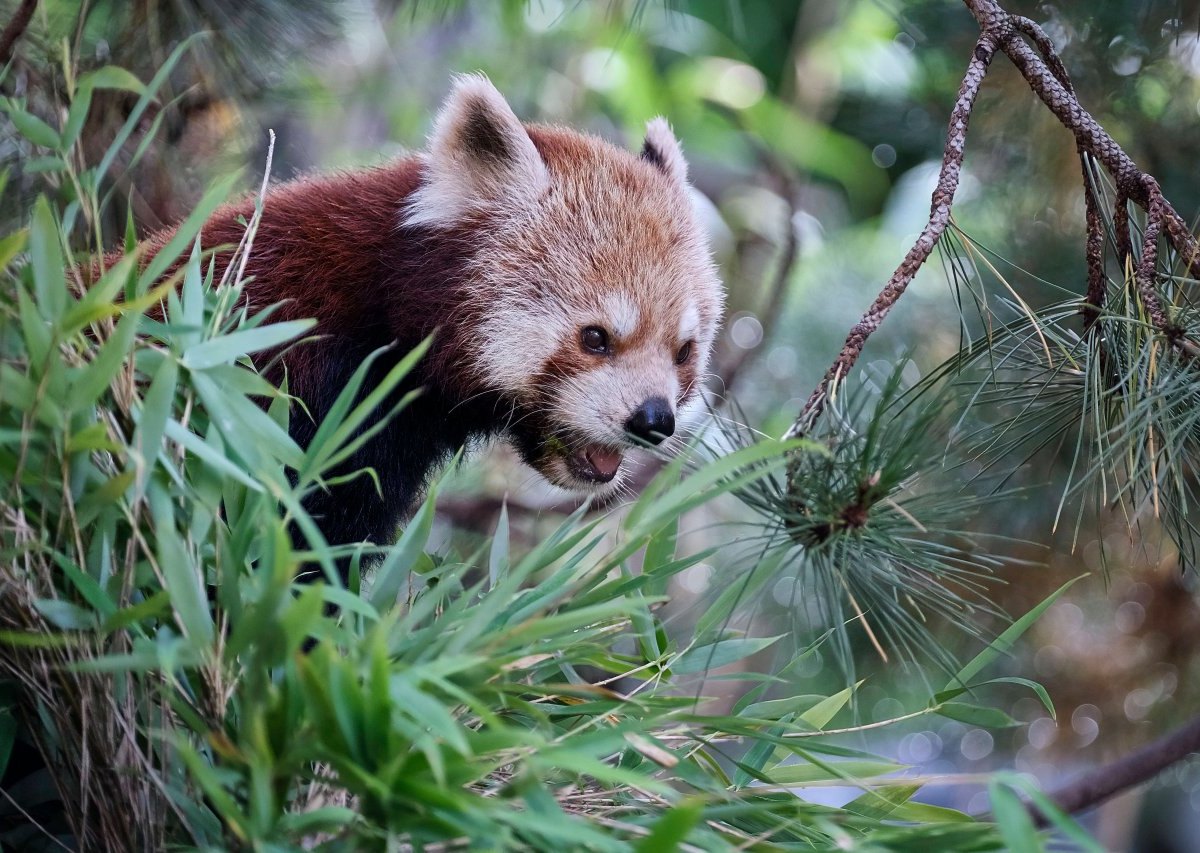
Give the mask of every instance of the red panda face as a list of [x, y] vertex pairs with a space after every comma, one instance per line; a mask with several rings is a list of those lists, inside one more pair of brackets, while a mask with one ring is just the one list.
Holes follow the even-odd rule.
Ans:
[[704, 233], [693, 210], [682, 151], [664, 120], [650, 121], [640, 155], [627, 152], [598, 139], [561, 128], [522, 125], [494, 87], [482, 76], [460, 77], [436, 124], [422, 186], [406, 205], [405, 225], [457, 229], [473, 239], [463, 297], [448, 325], [472, 387], [499, 393], [506, 405], [504, 429], [526, 461], [551, 482], [570, 489], [607, 494], [622, 481], [625, 451], [639, 443], [657, 444], [673, 436], [682, 409], [697, 399], [724, 301]]

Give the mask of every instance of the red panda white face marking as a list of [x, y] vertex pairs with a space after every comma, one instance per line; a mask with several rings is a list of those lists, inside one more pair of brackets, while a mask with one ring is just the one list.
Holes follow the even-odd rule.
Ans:
[[671, 434], [680, 408], [697, 398], [723, 306], [723, 296], [704, 233], [690, 201], [686, 163], [676, 139], [664, 119], [650, 121], [640, 155], [565, 128], [522, 125], [486, 77], [474, 75], [459, 78], [434, 127], [422, 187], [408, 200], [402, 224], [471, 233], [465, 293], [451, 327], [472, 387], [497, 393], [511, 409], [505, 431], [527, 462], [554, 484], [577, 490], [608, 493], [621, 482], [624, 452], [641, 441], [659, 442]]

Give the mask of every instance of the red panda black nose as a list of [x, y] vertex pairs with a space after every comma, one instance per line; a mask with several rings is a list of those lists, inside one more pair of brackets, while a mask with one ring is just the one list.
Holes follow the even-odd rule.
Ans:
[[628, 433], [640, 439], [655, 445], [659, 444], [675, 432], [675, 417], [671, 406], [664, 397], [653, 397], [648, 399], [639, 406], [626, 422], [625, 428]]

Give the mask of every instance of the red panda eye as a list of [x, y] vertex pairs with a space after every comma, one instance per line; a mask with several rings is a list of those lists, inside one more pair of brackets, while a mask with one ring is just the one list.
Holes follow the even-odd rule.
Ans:
[[590, 326], [583, 329], [581, 335], [581, 341], [584, 348], [590, 352], [602, 355], [608, 354], [610, 350], [609, 338], [608, 334], [604, 329], [594, 326]]
[[677, 365], [682, 365], [689, 359], [692, 348], [692, 342], [688, 340], [680, 349], [676, 355], [675, 361]]

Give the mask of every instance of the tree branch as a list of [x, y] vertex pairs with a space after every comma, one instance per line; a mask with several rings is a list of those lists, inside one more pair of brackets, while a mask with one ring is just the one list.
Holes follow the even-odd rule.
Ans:
[[0, 35], [0, 65], [5, 65], [10, 61], [15, 43], [25, 31], [33, 15], [37, 5], [37, 0], [23, 0], [20, 5]]
[[[1200, 253], [1196, 240], [1183, 220], [1161, 193], [1154, 178], [1141, 171], [1125, 151], [1079, 103], [1074, 94], [1066, 89], [1043, 60], [1017, 34], [1016, 26], [1009, 24], [1009, 34], [1002, 40], [1000, 48], [1012, 61], [1035, 93], [1068, 130], [1076, 137], [1077, 143], [1100, 161], [1113, 176], [1119, 189], [1124, 191], [1132, 201], [1149, 210], [1153, 195], [1158, 195], [1163, 203], [1160, 212], [1168, 238], [1187, 265], [1193, 276], [1200, 277]], [[986, 31], [989, 26], [1005, 29], [1004, 21], [1012, 19], [992, 0], [963, 0]], [[1055, 56], [1054, 63], [1061, 67], [1061, 63]]]
[[[1077, 813], [1097, 805], [1123, 791], [1150, 780], [1165, 769], [1193, 753], [1200, 752], [1200, 716], [1178, 729], [1108, 764], [1088, 770], [1076, 779], [1055, 791], [1049, 793], [1049, 798], [1064, 811], [1070, 814]], [[1044, 817], [1038, 815], [1040, 822], [1045, 825]]]
[[[1125, 151], [1079, 103], [1065, 67], [1045, 32], [1030, 19], [1009, 14], [994, 0], [962, 0], [980, 25], [981, 35], [963, 79], [949, 125], [942, 166], [928, 224], [869, 309], [851, 330], [840, 352], [802, 408], [786, 437], [804, 435], [822, 412], [831, 386], [846, 376], [856, 362], [869, 336], [876, 330], [929, 256], [948, 224], [951, 206], [961, 170], [968, 123], [978, 90], [994, 52], [999, 49], [1009, 57], [1035, 94], [1075, 137], [1083, 171], [1087, 221], [1087, 251], [1088, 284], [1085, 297], [1089, 322], [1098, 315], [1105, 293], [1103, 246], [1104, 242], [1094, 178], [1095, 161], [1105, 166], [1117, 185], [1117, 225], [1128, 227], [1127, 203], [1131, 201], [1147, 211], [1142, 258], [1134, 274], [1139, 297], [1156, 330], [1184, 355], [1200, 358], [1200, 345], [1186, 338], [1164, 308], [1156, 287], [1157, 241], [1164, 234], [1194, 277], [1200, 278], [1200, 246], [1188, 226], [1163, 195], [1155, 178], [1141, 171]], [[1118, 253], [1124, 263], [1129, 237], [1118, 233]]]
[[880, 325], [930, 255], [949, 223], [951, 207], [961, 174], [969, 118], [986, 71], [997, 47], [997, 39], [986, 31], [976, 44], [965, 74], [950, 118], [941, 169], [931, 202], [931, 211], [928, 223], [872, 305], [850, 332], [839, 355], [809, 398], [785, 437], [790, 438], [806, 433], [824, 407], [831, 384], [843, 377], [853, 368], [868, 338]]

